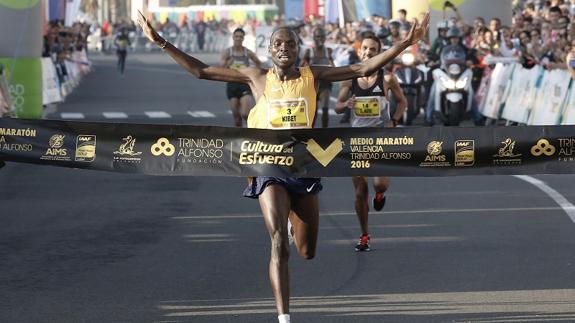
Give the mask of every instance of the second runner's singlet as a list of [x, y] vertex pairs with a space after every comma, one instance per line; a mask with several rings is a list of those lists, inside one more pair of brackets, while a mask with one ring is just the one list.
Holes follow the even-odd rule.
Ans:
[[315, 49], [310, 49], [310, 66], [332, 66], [331, 60], [328, 56], [328, 51], [326, 47], [323, 48], [324, 55], [323, 57], [319, 57], [314, 55], [315, 51]]
[[377, 78], [373, 85], [372, 85], [366, 89], [361, 88], [358, 83], [358, 79], [352, 79], [351, 93], [356, 96], [356, 105], [352, 108], [351, 119], [351, 127], [376, 127], [391, 121], [388, 102], [385, 91], [384, 80], [384, 71], [380, 70], [378, 73]]
[[275, 73], [273, 68], [270, 68], [266, 76], [266, 83], [264, 92], [250, 112], [248, 119], [248, 128], [275, 129], [285, 129], [312, 128], [313, 124], [313, 120], [316, 110], [316, 91], [314, 85], [314, 76], [309, 67], [299, 67], [300, 77], [293, 80], [281, 81]]
[[239, 69], [244, 68], [249, 66], [249, 59], [246, 47], [242, 47], [243, 51], [243, 55], [235, 55], [233, 48], [234, 47], [230, 47], [229, 50], [229, 54], [232, 59], [232, 62], [229, 68], [234, 69]]

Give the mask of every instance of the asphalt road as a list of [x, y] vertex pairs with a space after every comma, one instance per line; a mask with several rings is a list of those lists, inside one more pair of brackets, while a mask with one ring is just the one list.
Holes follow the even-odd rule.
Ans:
[[[209, 177], [151, 177], [10, 163], [0, 171], [0, 322], [276, 322], [275, 309], [268, 279], [269, 240], [256, 201], [240, 197], [246, 182], [245, 178]], [[317, 257], [310, 261], [302, 260], [293, 250], [290, 261], [292, 298], [291, 309], [293, 322], [575, 322], [575, 206], [575, 192], [572, 174], [534, 177], [488, 176], [437, 178], [393, 178], [384, 212], [371, 212], [372, 252], [358, 254], [352, 249], [360, 233], [353, 207], [354, 193], [350, 178], [326, 178], [320, 198], [321, 220]], [[193, 79], [162, 54], [130, 54], [125, 78], [120, 78], [115, 69], [113, 56], [93, 56], [94, 70], [64, 103], [46, 112], [48, 117], [100, 121], [232, 125], [223, 84]], [[203, 55], [201, 59], [214, 62], [216, 55]]]

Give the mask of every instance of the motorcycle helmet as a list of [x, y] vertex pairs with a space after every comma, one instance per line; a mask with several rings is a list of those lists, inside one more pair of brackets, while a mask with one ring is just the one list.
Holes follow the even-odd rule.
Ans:
[[390, 34], [388, 28], [382, 27], [378, 32], [376, 36], [380, 39], [386, 39]]
[[438, 30], [438, 31], [447, 30], [449, 26], [448, 25], [448, 21], [444, 20], [440, 21], [439, 21], [436, 26]]
[[389, 23], [389, 28], [395, 27], [398, 31], [400, 29], [401, 25], [400, 21], [394, 20]]
[[446, 38], [459, 37], [461, 37], [460, 32], [460, 31], [457, 27], [453, 26], [447, 31]]

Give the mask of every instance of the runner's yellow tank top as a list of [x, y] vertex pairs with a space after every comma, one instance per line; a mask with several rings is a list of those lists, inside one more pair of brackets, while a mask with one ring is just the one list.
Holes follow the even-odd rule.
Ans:
[[313, 121], [316, 111], [316, 92], [313, 74], [309, 67], [300, 67], [300, 77], [294, 80], [280, 81], [274, 72], [273, 68], [270, 68], [266, 76], [265, 91], [249, 114], [247, 123], [249, 128], [278, 129], [286, 129], [309, 128], [313, 128]]

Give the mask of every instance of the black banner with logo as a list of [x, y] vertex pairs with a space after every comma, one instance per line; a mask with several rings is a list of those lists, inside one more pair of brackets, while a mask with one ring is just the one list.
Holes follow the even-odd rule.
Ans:
[[372, 128], [341, 128], [286, 130], [269, 130], [205, 126], [80, 122], [44, 120], [0, 119], [0, 160], [98, 170], [140, 173], [155, 175], [234, 176], [328, 177], [371, 176], [443, 176], [515, 174], [550, 174], [573, 173], [575, 169], [575, 126], [481, 127], [472, 128], [454, 127]]

